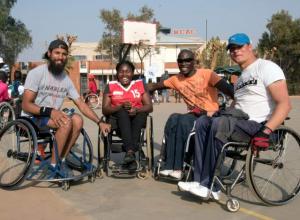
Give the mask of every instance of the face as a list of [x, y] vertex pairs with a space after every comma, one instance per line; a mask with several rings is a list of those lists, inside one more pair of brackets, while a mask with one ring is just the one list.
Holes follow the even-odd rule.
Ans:
[[182, 74], [186, 76], [187, 76], [194, 71], [194, 57], [192, 53], [184, 52], [183, 52], [179, 54], [178, 57], [177, 61], [180, 72]]
[[231, 45], [229, 48], [230, 55], [233, 61], [240, 65], [242, 65], [250, 61], [249, 60], [253, 55], [253, 53], [252, 46], [247, 44], [245, 45]]
[[124, 65], [121, 65], [118, 71], [117, 76], [118, 81], [124, 86], [126, 87], [127, 86], [131, 83], [133, 77], [133, 73], [131, 67], [126, 64], [122, 64]]
[[67, 56], [68, 54], [66, 50], [62, 48], [56, 48], [51, 51], [48, 51], [49, 63], [49, 68], [50, 72], [54, 74], [55, 75], [60, 75], [63, 71], [67, 62]]

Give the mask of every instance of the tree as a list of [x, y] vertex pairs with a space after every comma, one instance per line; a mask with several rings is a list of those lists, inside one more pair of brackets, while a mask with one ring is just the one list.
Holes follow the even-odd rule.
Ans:
[[139, 11], [140, 14], [136, 15], [135, 15], [130, 12], [128, 13], [126, 18], [123, 18], [120, 11], [117, 9], [108, 10], [104, 9], [100, 11], [100, 18], [105, 25], [105, 30], [102, 36], [102, 38], [99, 42], [98, 46], [97, 51], [101, 52], [105, 49], [110, 56], [113, 52], [113, 58], [117, 58], [119, 53], [121, 41], [122, 21], [125, 19], [139, 21], [150, 22], [152, 22], [159, 23], [155, 20], [154, 15], [154, 10], [146, 6], [143, 6]]
[[24, 49], [31, 45], [32, 41], [29, 31], [26, 28], [25, 24], [20, 21], [13, 18], [10, 14], [11, 9], [16, 2], [16, 0], [2, 0], [0, 3], [0, 46], [1, 50], [0, 51], [0, 55], [10, 67], [16, 62], [17, 57], [22, 51]]
[[196, 59], [199, 66], [206, 68], [215, 69], [215, 67], [220, 66], [228, 66], [230, 63], [230, 59], [227, 54], [226, 47], [226, 43], [222, 43], [218, 37], [214, 38], [214, 37], [209, 41], [208, 42], [206, 47], [202, 52], [198, 51], [196, 53]]
[[293, 19], [287, 11], [283, 10], [271, 16], [273, 17], [271, 19], [266, 26], [268, 31], [264, 32], [258, 44], [258, 51], [260, 56], [266, 58], [271, 59], [279, 65], [283, 70], [285, 72], [288, 84], [289, 90], [291, 94], [300, 93], [300, 89], [299, 85], [300, 79], [300, 19]]

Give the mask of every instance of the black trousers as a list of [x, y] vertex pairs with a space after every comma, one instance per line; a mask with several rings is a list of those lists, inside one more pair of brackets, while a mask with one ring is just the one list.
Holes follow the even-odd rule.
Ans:
[[124, 149], [125, 147], [126, 152], [130, 150], [136, 151], [138, 150], [138, 146], [141, 130], [146, 124], [147, 114], [149, 113], [142, 112], [138, 113], [134, 116], [129, 116], [128, 112], [124, 109], [123, 108], [111, 115], [116, 119], [116, 120], [119, 133], [123, 143]]

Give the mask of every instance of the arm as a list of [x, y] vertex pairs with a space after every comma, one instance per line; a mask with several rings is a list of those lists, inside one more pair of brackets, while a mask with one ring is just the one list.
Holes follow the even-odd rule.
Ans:
[[[40, 115], [41, 108], [44, 107], [48, 107], [46, 106], [39, 106], [34, 103], [37, 93], [27, 89], [24, 91], [22, 103], [22, 108], [24, 111], [34, 115]], [[54, 109], [52, 109], [50, 115], [50, 119], [53, 120], [54, 123], [56, 127], [59, 127], [65, 124], [70, 120], [68, 116], [64, 113], [61, 111]]]
[[106, 115], [107, 116], [112, 114], [116, 112], [122, 108], [122, 105], [117, 106], [113, 107], [111, 105], [111, 98], [110, 98], [108, 93], [107, 93], [103, 95], [102, 107], [102, 111], [103, 115]]
[[77, 106], [81, 113], [82, 113], [91, 120], [95, 122], [100, 128], [101, 132], [106, 136], [106, 134], [110, 131], [111, 127], [111, 125], [104, 122], [100, 119], [99, 118], [95, 112], [91, 109], [90, 108], [80, 97], [79, 99], [75, 100], [74, 101], [75, 105]]
[[163, 82], [165, 81], [160, 81], [162, 82], [154, 83], [150, 83], [146, 84], [147, 89], [150, 93], [156, 90], [168, 89], [166, 88], [169, 88], [165, 86]]
[[144, 94], [143, 92], [142, 99], [143, 107], [139, 108], [141, 109], [136, 109], [136, 113], [143, 112], [149, 113], [153, 111], [153, 107], [151, 99], [148, 93], [149, 92], [145, 92]]
[[264, 125], [266, 126], [272, 130], [276, 129], [285, 119], [288, 115], [288, 114], [291, 109], [291, 105], [288, 93], [286, 82], [285, 80], [280, 80], [273, 83], [267, 88], [276, 104], [276, 106], [270, 118], [266, 124]]
[[234, 90], [233, 86], [228, 83], [223, 79], [219, 80], [215, 85], [215, 87], [226, 95], [232, 97], [230, 98], [234, 99]]

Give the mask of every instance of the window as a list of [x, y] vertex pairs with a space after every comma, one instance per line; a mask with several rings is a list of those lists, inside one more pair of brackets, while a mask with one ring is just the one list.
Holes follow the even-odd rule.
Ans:
[[73, 56], [75, 60], [79, 60], [79, 61], [83, 60], [87, 60], [87, 57], [84, 55], [75, 55]]

